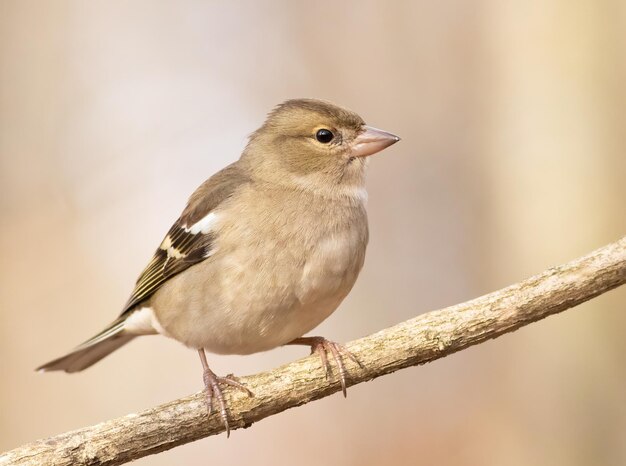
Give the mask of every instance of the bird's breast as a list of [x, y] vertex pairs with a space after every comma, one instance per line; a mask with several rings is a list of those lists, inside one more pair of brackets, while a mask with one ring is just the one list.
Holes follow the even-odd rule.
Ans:
[[328, 301], [336, 302], [335, 308], [352, 287], [363, 265], [368, 237], [367, 222], [364, 209], [328, 203], [313, 205], [306, 197], [304, 201], [282, 205], [266, 205], [263, 214], [248, 218], [224, 227], [217, 239], [215, 261], [219, 266], [220, 289], [223, 294], [220, 300], [235, 309], [250, 307], [262, 309], [261, 314], [288, 313], [315, 306], [325, 308]]
[[334, 231], [322, 236], [313, 244], [304, 260], [296, 293], [299, 300], [304, 304], [328, 297], [332, 297], [338, 294], [344, 297], [351, 288], [355, 281], [362, 266], [364, 258], [366, 245], [358, 228], [355, 226], [351, 228], [346, 228], [341, 231]]

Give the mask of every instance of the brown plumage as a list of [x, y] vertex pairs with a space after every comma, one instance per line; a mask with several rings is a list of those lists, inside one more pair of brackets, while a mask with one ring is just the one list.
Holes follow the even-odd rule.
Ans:
[[[204, 351], [226, 354], [249, 354], [287, 344], [308, 344], [325, 356], [330, 351], [339, 366], [341, 380], [345, 392], [345, 371], [339, 355], [340, 346], [319, 337], [300, 338], [332, 313], [352, 288], [363, 265], [368, 237], [364, 181], [367, 157], [400, 140], [396, 136], [366, 126], [357, 114], [324, 101], [308, 99], [286, 101], [271, 112], [262, 127], [253, 133], [240, 159], [211, 177], [192, 194], [184, 211], [171, 228], [138, 280], [134, 290], [121, 315], [109, 327], [68, 354], [45, 365], [39, 369], [75, 372], [88, 367], [136, 336], [159, 333], [173, 338], [200, 352], [210, 408], [212, 395], [220, 393], [219, 383], [239, 385], [232, 380], [218, 377], [208, 368]], [[222, 416], [228, 428], [225, 406], [221, 405]]]

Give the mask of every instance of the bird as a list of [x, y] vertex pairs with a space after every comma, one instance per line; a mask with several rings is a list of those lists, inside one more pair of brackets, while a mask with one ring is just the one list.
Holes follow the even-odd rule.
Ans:
[[287, 345], [305, 345], [319, 355], [327, 377], [331, 374], [330, 356], [336, 365], [344, 396], [346, 392], [346, 370], [342, 358], [347, 357], [361, 364], [344, 346], [320, 336], [304, 336], [332, 314], [351, 290], [363, 266], [369, 237], [366, 208], [367, 196], [365, 181], [368, 157], [401, 140], [396, 135], [367, 125], [359, 115], [343, 107], [319, 99], [292, 99], [279, 104], [270, 111], [262, 126], [251, 134], [239, 159], [216, 173], [198, 187], [140, 275], [119, 317], [102, 331], [67, 354], [41, 366], [36, 370], [78, 372], [89, 367], [138, 336], [159, 334], [176, 340], [198, 352], [201, 361], [209, 417], [215, 399], [228, 437], [230, 433], [228, 413], [221, 386], [226, 385], [254, 394], [233, 376], [219, 377], [210, 368], [205, 353], [247, 355]]

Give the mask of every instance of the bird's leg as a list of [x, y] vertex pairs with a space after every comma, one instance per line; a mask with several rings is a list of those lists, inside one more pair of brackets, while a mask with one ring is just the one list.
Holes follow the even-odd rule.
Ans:
[[322, 337], [315, 336], [311, 337], [303, 337], [297, 338], [286, 344], [289, 345], [306, 345], [311, 347], [311, 354], [318, 353], [320, 357], [323, 366], [326, 372], [327, 379], [330, 378], [331, 368], [328, 358], [328, 353], [330, 353], [338, 367], [340, 380], [344, 397], [347, 395], [346, 388], [346, 379], [347, 373], [342, 358], [345, 355], [362, 368], [363, 366], [359, 360], [346, 348], [340, 344], [326, 339]]
[[250, 396], [254, 396], [250, 390], [240, 383], [234, 380], [230, 377], [219, 377], [209, 368], [204, 349], [199, 349], [198, 351], [204, 371], [203, 374], [203, 378], [207, 394], [207, 408], [209, 416], [212, 414], [213, 404], [212, 404], [214, 395], [220, 407], [220, 414], [226, 429], [227, 437], [229, 437], [230, 431], [229, 421], [224, 396], [220, 384], [223, 384], [235, 387], [246, 392]]

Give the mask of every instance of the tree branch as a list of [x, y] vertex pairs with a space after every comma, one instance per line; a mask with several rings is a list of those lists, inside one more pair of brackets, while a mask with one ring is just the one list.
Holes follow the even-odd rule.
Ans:
[[[465, 303], [424, 314], [346, 345], [364, 365], [363, 369], [346, 359], [352, 385], [373, 379], [400, 369], [426, 363], [515, 330], [523, 326], [570, 308], [621, 285], [626, 282], [626, 237], [565, 265], [555, 267], [524, 281]], [[0, 465], [117, 465], [205, 437], [223, 432], [224, 426], [216, 413], [207, 420], [205, 394], [201, 392], [148, 410], [24, 445], [0, 456]], [[336, 378], [328, 382], [317, 356], [310, 356], [270, 371], [240, 379], [256, 395], [251, 399], [239, 391], [227, 390], [226, 396], [231, 418], [231, 428], [244, 428], [264, 418], [337, 392], [341, 388]]]

